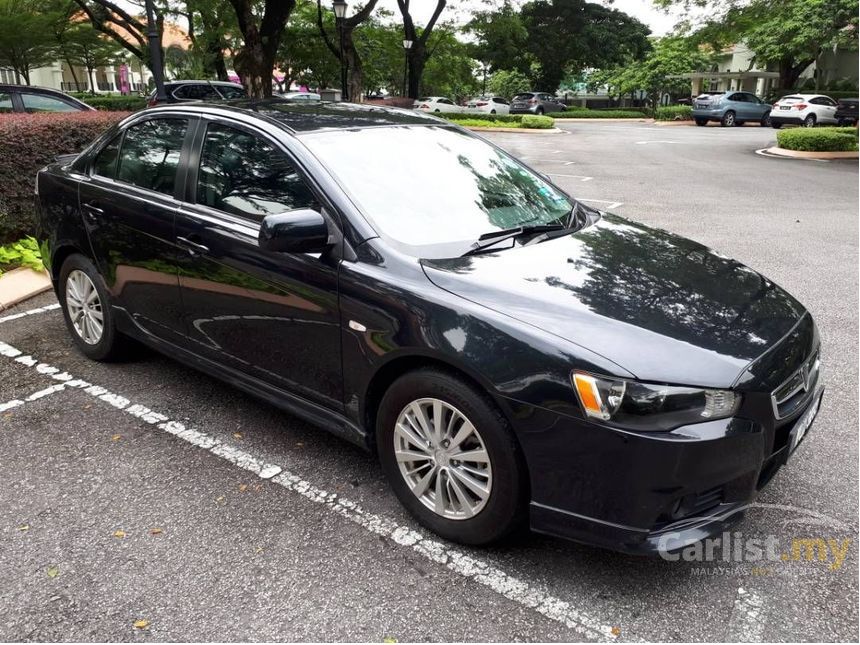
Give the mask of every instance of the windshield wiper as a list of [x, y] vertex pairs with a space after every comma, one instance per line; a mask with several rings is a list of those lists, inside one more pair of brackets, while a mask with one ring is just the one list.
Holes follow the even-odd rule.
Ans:
[[488, 248], [504, 241], [544, 233], [566, 229], [567, 227], [561, 224], [544, 224], [538, 225], [521, 226], [495, 231], [481, 235], [478, 239], [467, 252], [463, 254], [464, 256], [473, 255], [481, 252]]

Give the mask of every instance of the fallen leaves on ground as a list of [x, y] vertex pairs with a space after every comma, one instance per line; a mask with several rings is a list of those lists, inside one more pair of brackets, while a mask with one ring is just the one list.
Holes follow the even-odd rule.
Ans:
[[111, 437], [111, 441], [117, 441], [121, 439], [121, 435], [120, 434], [116, 434]]
[[52, 578], [56, 578], [59, 575], [60, 571], [58, 566], [54, 565], [52, 565], [47, 568], [46, 572], [48, 577], [54, 579]]
[[233, 437], [237, 439], [241, 439], [243, 438], [243, 434], [240, 432], [234, 432], [233, 435]]
[[113, 537], [122, 539], [126, 537], [128, 535], [122, 530], [117, 530], [113, 533]]
[[215, 500], [216, 503], [224, 503], [222, 502], [226, 499], [225, 498], [223, 495], [218, 497]]
[[247, 490], [248, 486], [247, 484], [240, 484], [239, 486], [239, 490], [240, 492], [244, 492]]
[[617, 627], [612, 627], [611, 631], [612, 635], [616, 637], [620, 636], [621, 632], [620, 628], [616, 626]]
[[20, 531], [25, 532], [29, 530], [30, 528], [30, 526], [26, 524], [23, 525], [19, 526], [18, 525], [17, 530]]
[[395, 637], [389, 636], [385, 636], [387, 637], [384, 637], [382, 642], [385, 643], [398, 643], [398, 641]]
[[156, 527], [151, 529], [150, 530], [150, 534], [154, 536], [163, 534], [163, 529]]
[[149, 620], [143, 619], [137, 619], [133, 624], [133, 626], [137, 629], [146, 629], [150, 624]]

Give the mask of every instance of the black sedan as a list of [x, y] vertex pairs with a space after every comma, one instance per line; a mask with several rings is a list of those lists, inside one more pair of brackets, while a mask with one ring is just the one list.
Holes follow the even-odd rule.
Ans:
[[71, 336], [81, 351], [94, 360], [116, 360], [134, 339], [210, 373], [377, 453], [396, 495], [421, 523], [449, 539], [478, 545], [496, 540], [528, 521], [534, 530], [637, 553], [674, 549], [729, 527], [801, 442], [821, 403], [819, 336], [811, 316], [798, 301], [762, 275], [695, 242], [587, 207], [502, 150], [451, 123], [406, 110], [345, 104], [306, 105], [270, 100], [165, 106], [137, 112], [106, 133], [79, 156], [50, 165], [37, 176], [41, 244]]

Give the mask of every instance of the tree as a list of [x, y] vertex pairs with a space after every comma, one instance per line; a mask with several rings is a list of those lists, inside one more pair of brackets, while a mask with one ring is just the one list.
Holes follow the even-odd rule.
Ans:
[[348, 72], [347, 89], [348, 97], [353, 101], [358, 101], [363, 87], [363, 71], [361, 58], [354, 39], [354, 32], [357, 27], [369, 19], [376, 5], [378, 0], [367, 0], [364, 5], [350, 17], [342, 19], [340, 27], [341, 32], [337, 37], [342, 38], [343, 52], [343, 60], [341, 60], [341, 52], [340, 47], [334, 45], [326, 30], [323, 15], [321, 0], [317, 0], [317, 17], [319, 30], [327, 47], [340, 62], [347, 67]]
[[22, 78], [26, 84], [30, 85], [30, 73], [32, 69], [48, 65], [54, 61], [56, 54], [55, 26], [61, 19], [60, 12], [48, 10], [37, 0], [0, 0], [0, 66], [11, 68], [19, 82]]
[[401, 14], [403, 26], [403, 40], [409, 40], [413, 43], [407, 54], [408, 79], [407, 86], [407, 93], [409, 97], [415, 99], [419, 98], [422, 76], [428, 60], [434, 51], [428, 48], [428, 41], [441, 14], [447, 4], [447, 0], [436, 0], [436, 5], [430, 19], [423, 29], [417, 29], [410, 12], [410, 0], [397, 0], [398, 8]]
[[[316, 88], [328, 88], [337, 84], [340, 70], [338, 61], [332, 54], [324, 40], [317, 23], [317, 9], [315, 2], [299, 2], [289, 21], [276, 57], [277, 67], [285, 72], [286, 76], [283, 81], [284, 90], [288, 89], [292, 82], [298, 82]], [[333, 16], [329, 13], [322, 16], [329, 27], [333, 26]]]
[[296, 0], [229, 0], [235, 11], [238, 28], [242, 35], [243, 43], [234, 56], [234, 66], [250, 96], [260, 98], [272, 96], [272, 75], [280, 42], [288, 20], [296, 4]]
[[[188, 24], [188, 37], [191, 42], [190, 56], [183, 69], [190, 70], [200, 64], [203, 77], [214, 77], [222, 81], [228, 81], [228, 74], [225, 51], [228, 47], [228, 33], [238, 31], [233, 11], [225, 0], [186, 0], [175, 8], [175, 13], [185, 17]], [[170, 57], [170, 47], [164, 54], [167, 61]]]
[[[146, 20], [134, 16], [117, 3], [109, 0], [73, 0], [85, 14], [94, 28], [114, 40], [117, 44], [125, 49], [152, 69], [149, 52]], [[159, 40], [163, 31], [163, 13], [158, 11], [156, 17]]]
[[[773, 67], [780, 72], [779, 87], [793, 88], [801, 75], [825, 50], [847, 45], [856, 50], [858, 29], [858, 0], [719, 0], [709, 4], [709, 18], [697, 23], [689, 17], [686, 26], [700, 42], [706, 42], [721, 47], [743, 41], [754, 54], [753, 62], [763, 68]], [[689, 11], [693, 7], [702, 5], [701, 0], [654, 0], [660, 6], [681, 6]]]
[[503, 97], [509, 100], [517, 94], [529, 91], [531, 84], [529, 78], [522, 72], [515, 70], [498, 70], [493, 74], [489, 80], [488, 86], [490, 91], [493, 95]]
[[77, 22], [68, 30], [62, 47], [63, 55], [71, 67], [76, 65], [86, 69], [90, 92], [94, 94], [96, 86], [95, 72], [96, 68], [114, 64], [121, 56], [122, 48], [115, 42], [94, 29], [88, 22]]
[[689, 80], [672, 77], [692, 71], [703, 71], [711, 67], [712, 55], [702, 48], [693, 40], [689, 38], [676, 36], [662, 38], [654, 41], [652, 49], [644, 59], [613, 68], [597, 71], [589, 76], [588, 83], [591, 89], [608, 85], [609, 96], [619, 96], [630, 95], [638, 91], [644, 91], [650, 104], [654, 106], [658, 105], [660, 95], [664, 92], [689, 92]]
[[528, 33], [527, 47], [537, 63], [532, 74], [535, 86], [545, 91], [554, 92], [564, 77], [572, 72], [578, 72], [586, 68], [601, 68], [624, 64], [630, 61], [639, 59], [648, 51], [649, 45], [647, 38], [649, 30], [644, 24], [622, 12], [582, 0], [535, 0], [523, 6], [523, 21]]
[[529, 73], [529, 58], [527, 54], [528, 32], [522, 20], [520, 12], [512, 6], [511, 0], [505, 0], [499, 9], [477, 12], [465, 27], [465, 31], [474, 36], [476, 42], [471, 47], [472, 56], [486, 64], [493, 73], [499, 70], [517, 70], [523, 73]]
[[422, 94], [446, 96], [456, 101], [473, 95], [480, 89], [475, 73], [475, 61], [470, 55], [470, 47], [457, 39], [454, 30], [446, 28], [438, 28], [434, 37], [429, 57], [422, 76]]

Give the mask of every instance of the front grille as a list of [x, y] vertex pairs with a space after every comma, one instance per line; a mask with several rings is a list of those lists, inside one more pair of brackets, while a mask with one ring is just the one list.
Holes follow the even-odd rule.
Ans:
[[771, 397], [775, 418], [779, 420], [788, 417], [799, 410], [814, 390], [819, 378], [820, 366], [819, 352], [815, 351], [809, 359], [783, 383], [772, 392]]

